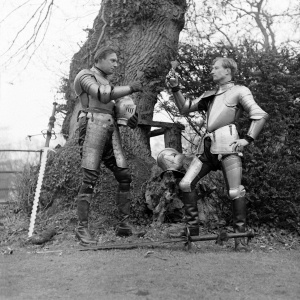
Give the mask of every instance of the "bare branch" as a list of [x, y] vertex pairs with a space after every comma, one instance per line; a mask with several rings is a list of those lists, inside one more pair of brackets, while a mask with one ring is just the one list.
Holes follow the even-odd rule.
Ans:
[[20, 8], [28, 3], [30, 0], [27, 1], [19, 6], [13, 10], [6, 16], [0, 21], [0, 24], [4, 22], [7, 18]]
[[25, 24], [17, 33], [10, 46], [1, 56], [5, 55], [13, 46], [18, 38], [18, 37], [25, 29], [28, 25], [32, 19], [34, 19], [35, 16], [41, 7], [45, 6], [45, 5], [47, 2], [47, 0], [45, 0], [37, 9], [34, 13]]
[[[15, 44], [18, 39], [20, 34], [28, 27], [30, 22], [37, 17], [36, 22], [34, 26], [32, 35], [17, 49], [10, 56], [4, 63], [4, 65], [8, 65], [16, 56], [22, 55], [19, 61], [23, 60], [27, 54], [29, 49], [34, 46], [37, 39], [40, 35], [40, 31], [45, 25], [45, 29], [41, 40], [38, 45], [34, 48], [33, 52], [30, 56], [26, 65], [27, 66], [33, 56], [43, 41], [48, 30], [51, 18], [53, 5], [55, 0], [51, 0], [49, 4], [47, 5], [48, 0], [45, 0], [35, 11], [22, 28], [17, 33], [8, 49], [1, 55], [1, 57], [10, 51]], [[46, 8], [46, 12], [43, 18], [42, 17], [44, 12]]]

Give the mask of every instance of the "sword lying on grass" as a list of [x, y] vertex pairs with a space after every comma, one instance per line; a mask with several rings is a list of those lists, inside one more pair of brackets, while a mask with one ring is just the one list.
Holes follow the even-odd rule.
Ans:
[[191, 236], [188, 229], [186, 229], [186, 236], [178, 238], [168, 239], [156, 241], [146, 242], [142, 242], [123, 244], [113, 243], [90, 247], [85, 247], [78, 250], [83, 251], [95, 250], [93, 251], [101, 250], [124, 249], [131, 249], [143, 247], [153, 247], [158, 246], [162, 244], [177, 243], [183, 243], [187, 250], [191, 249], [191, 244], [195, 242], [215, 240], [217, 244], [221, 245], [225, 242], [232, 238], [247, 238], [247, 244], [255, 235], [253, 230], [243, 233], [228, 233], [225, 231], [220, 231], [220, 233], [215, 235]]

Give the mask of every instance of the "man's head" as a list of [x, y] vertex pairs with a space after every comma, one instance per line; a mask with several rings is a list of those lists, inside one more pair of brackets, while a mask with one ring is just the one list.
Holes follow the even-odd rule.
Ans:
[[226, 58], [218, 57], [213, 60], [212, 70], [211, 73], [213, 77], [214, 82], [218, 83], [220, 84], [225, 83], [233, 79], [235, 74], [237, 70], [237, 66], [236, 62], [232, 59], [230, 58]]
[[100, 48], [95, 54], [94, 58], [95, 66], [105, 73], [106, 75], [110, 75], [114, 73], [114, 71], [117, 66], [117, 57], [116, 50], [110, 47], [105, 47], [107, 48]]

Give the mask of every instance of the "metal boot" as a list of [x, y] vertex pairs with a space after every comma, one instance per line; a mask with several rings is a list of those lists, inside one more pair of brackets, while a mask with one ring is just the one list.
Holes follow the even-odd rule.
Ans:
[[76, 237], [79, 239], [82, 244], [95, 244], [98, 242], [92, 236], [88, 228], [88, 222], [89, 208], [92, 195], [90, 194], [79, 194], [77, 198], [77, 205], [78, 225], [76, 229], [75, 230]]
[[[233, 228], [236, 233], [242, 233], [246, 232], [246, 201], [245, 197], [238, 197], [240, 198], [233, 199], [232, 207], [233, 211]], [[243, 250], [248, 251], [248, 246], [246, 241], [245, 238], [236, 238], [235, 241], [235, 250], [238, 251]]]

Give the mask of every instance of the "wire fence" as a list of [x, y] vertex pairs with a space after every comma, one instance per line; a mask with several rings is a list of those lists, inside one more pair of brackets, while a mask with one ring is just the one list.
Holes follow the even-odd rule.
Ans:
[[[40, 162], [43, 150], [33, 150], [11, 149], [0, 149], [0, 204], [5, 204], [9, 203], [11, 198], [10, 196], [14, 189], [14, 183], [16, 179], [16, 175], [23, 172], [24, 165], [27, 163], [38, 163]], [[39, 154], [39, 157], [24, 157], [23, 153], [33, 154], [31, 153]]]

